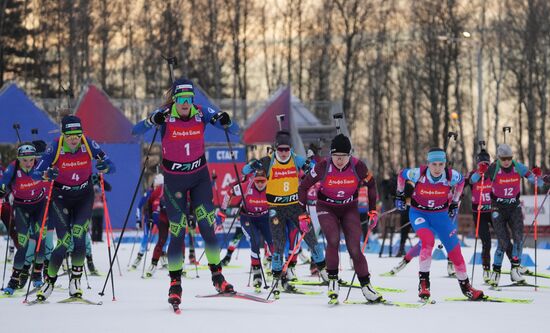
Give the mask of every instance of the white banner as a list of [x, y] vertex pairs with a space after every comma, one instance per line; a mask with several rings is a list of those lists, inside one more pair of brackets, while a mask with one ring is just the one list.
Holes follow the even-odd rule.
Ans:
[[[524, 225], [530, 225], [533, 223], [535, 216], [535, 210], [534, 203], [535, 195], [525, 195], [521, 197], [522, 207], [524, 215]], [[550, 226], [550, 198], [547, 199], [540, 211], [538, 215], [537, 220], [539, 226]], [[538, 202], [539, 208], [542, 203], [545, 195], [538, 195]]]

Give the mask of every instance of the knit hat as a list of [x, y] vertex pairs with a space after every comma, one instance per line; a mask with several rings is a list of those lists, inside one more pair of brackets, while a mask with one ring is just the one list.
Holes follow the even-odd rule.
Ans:
[[514, 155], [510, 146], [506, 144], [500, 144], [497, 149], [497, 157], [511, 157]]
[[476, 159], [476, 163], [478, 164], [482, 162], [490, 162], [490, 156], [486, 150], [484, 149], [483, 149], [477, 154]]
[[267, 178], [265, 170], [261, 169], [258, 170], [257, 169], [254, 175], [254, 181], [259, 180], [266, 180]]
[[61, 124], [61, 129], [63, 134], [69, 135], [76, 134], [82, 134], [83, 132], [82, 126], [80, 118], [77, 117], [73, 115], [68, 115], [63, 117]]
[[350, 154], [352, 148], [351, 143], [349, 138], [342, 134], [338, 134], [338, 135], [334, 137], [331, 143], [331, 154], [337, 153], [341, 153]]
[[446, 154], [444, 150], [440, 148], [431, 148], [428, 153], [427, 155], [427, 159], [428, 163], [439, 162], [446, 162]]
[[282, 131], [278, 131], [275, 138], [275, 147], [277, 147], [281, 145], [286, 145], [291, 146], [291, 137], [289, 132], [284, 130], [280, 130]]
[[180, 96], [187, 97], [192, 97], [195, 95], [194, 92], [194, 86], [192, 81], [185, 78], [180, 78], [175, 81], [172, 85], [172, 97], [175, 98]]
[[17, 158], [34, 157], [36, 157], [37, 153], [36, 154], [36, 149], [32, 144], [28, 143], [23, 143], [18, 146], [17, 151]]

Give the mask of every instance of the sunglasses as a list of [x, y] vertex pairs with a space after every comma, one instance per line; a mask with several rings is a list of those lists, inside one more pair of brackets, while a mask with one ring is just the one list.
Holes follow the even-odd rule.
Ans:
[[264, 179], [259, 179], [261, 180], [254, 180], [255, 183], [262, 184], [264, 184], [268, 181]]
[[290, 151], [290, 147], [277, 147], [277, 151], [280, 152], [288, 152]]
[[80, 139], [82, 136], [82, 134], [71, 134], [69, 135], [65, 135], [65, 138], [68, 139]]
[[193, 98], [192, 97], [188, 97], [178, 96], [180, 97], [176, 97], [175, 102], [178, 104], [192, 104], [193, 100]]
[[511, 161], [512, 159], [512, 157], [500, 157], [499, 159], [502, 161]]

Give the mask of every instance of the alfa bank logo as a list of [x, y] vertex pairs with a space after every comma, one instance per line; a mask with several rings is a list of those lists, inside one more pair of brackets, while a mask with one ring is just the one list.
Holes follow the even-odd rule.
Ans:
[[201, 137], [201, 133], [200, 129], [194, 128], [193, 128], [186, 130], [187, 129], [180, 130], [174, 129], [171, 133], [171, 138], [174, 139], [178, 140], [185, 139], [196, 139]]
[[278, 168], [274, 168], [271, 170], [273, 175], [272, 179], [289, 178], [293, 177], [297, 177], [297, 170], [294, 168], [284, 169]]
[[443, 191], [431, 190], [427, 190], [421, 189], [420, 191], [420, 195], [426, 195], [438, 197], [445, 197], [447, 196], [447, 192]]
[[84, 161], [86, 160], [82, 161], [73, 161], [69, 162], [67, 161], [63, 161], [60, 167], [60, 168], [65, 169], [75, 169], [87, 166], [88, 165], [88, 161]]
[[353, 177], [344, 178], [336, 177], [327, 177], [327, 185], [330, 187], [352, 187], [357, 186], [356, 179]]

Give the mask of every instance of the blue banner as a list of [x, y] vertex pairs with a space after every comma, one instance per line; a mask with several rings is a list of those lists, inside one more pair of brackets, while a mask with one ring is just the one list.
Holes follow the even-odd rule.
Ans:
[[[211, 147], [206, 149], [206, 158], [209, 163], [228, 163], [232, 162], [231, 153], [229, 148], [223, 148]], [[234, 156], [237, 163], [242, 163], [246, 162], [246, 149], [243, 147], [233, 147]]]

